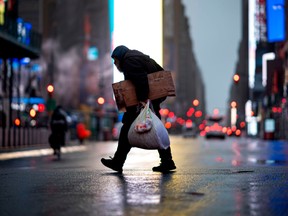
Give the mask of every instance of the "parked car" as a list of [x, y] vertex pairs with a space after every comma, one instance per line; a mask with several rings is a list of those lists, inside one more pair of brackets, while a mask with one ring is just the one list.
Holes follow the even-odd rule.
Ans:
[[194, 125], [194, 123], [193, 125], [191, 120], [191, 122], [187, 121], [189, 122], [185, 122], [187, 123], [183, 125], [182, 130], [182, 134], [184, 138], [192, 137], [196, 138], [194, 137], [197, 137], [197, 133], [196, 128]]

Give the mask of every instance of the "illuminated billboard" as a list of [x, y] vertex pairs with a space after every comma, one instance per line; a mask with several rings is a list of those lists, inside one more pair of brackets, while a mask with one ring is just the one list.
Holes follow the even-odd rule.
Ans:
[[266, 0], [266, 11], [267, 17], [266, 15], [267, 25], [267, 34], [268, 42], [277, 42], [285, 40], [285, 9], [284, 4], [285, 4], [284, 0]]
[[[113, 24], [112, 41], [112, 49], [120, 45], [124, 45], [131, 49], [136, 49], [148, 55], [152, 58], [158, 63], [162, 66], [163, 62], [163, 21], [163, 13], [162, 0], [114, 0], [113, 10], [114, 10], [113, 18], [114, 20]], [[123, 76], [114, 66], [114, 81], [112, 82], [117, 82], [123, 80]]]
[[249, 15], [248, 32], [249, 32], [248, 39], [249, 40], [248, 47], [249, 52], [248, 53], [248, 61], [249, 81], [249, 88], [252, 89], [254, 88], [255, 76], [255, 72], [256, 62], [255, 58], [256, 54], [256, 48], [257, 36], [259, 36], [256, 31], [257, 28], [255, 28], [255, 23], [256, 5], [256, 0], [249, 0], [249, 12], [248, 17]]

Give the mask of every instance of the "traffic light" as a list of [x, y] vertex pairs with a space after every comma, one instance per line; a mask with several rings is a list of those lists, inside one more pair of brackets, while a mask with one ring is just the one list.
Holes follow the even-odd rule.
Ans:
[[29, 112], [29, 114], [31, 118], [35, 118], [36, 114], [36, 110], [32, 108], [31, 108]]
[[37, 122], [36, 123], [36, 119], [37, 111], [33, 108], [32, 107], [29, 111], [30, 119], [31, 117], [30, 124], [32, 127], [35, 127]]
[[[56, 108], [56, 101], [53, 97], [54, 90], [54, 86], [51, 84], [50, 83], [47, 87], [48, 98], [47, 99], [46, 106], [47, 110], [51, 115], [52, 111]], [[45, 110], [45, 107], [44, 108]]]
[[50, 84], [47, 86], [47, 90], [49, 98], [52, 98], [53, 97], [54, 87], [52, 84]]
[[45, 105], [43, 104], [38, 104], [38, 112], [44, 112], [45, 110]]
[[236, 73], [233, 77], [234, 83], [238, 84], [237, 83], [239, 82], [240, 78], [241, 77], [237, 74]]

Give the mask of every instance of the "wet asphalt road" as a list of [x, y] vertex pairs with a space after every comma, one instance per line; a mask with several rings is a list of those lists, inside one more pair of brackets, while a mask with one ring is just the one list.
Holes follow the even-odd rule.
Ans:
[[164, 174], [152, 172], [151, 168], [159, 163], [158, 152], [153, 150], [132, 149], [125, 164], [123, 174], [118, 174], [103, 166], [99, 160], [103, 157], [113, 156], [116, 146], [116, 142], [109, 142], [87, 143], [76, 151], [69, 151], [69, 145], [63, 150], [62, 158], [59, 162], [48, 151], [48, 155], [37, 156], [7, 160], [0, 160], [0, 216], [21, 215], [104, 215], [166, 215], [262, 215], [288, 215], [288, 143], [280, 141], [272, 142], [241, 138], [229, 138], [225, 140], [207, 140], [203, 138], [194, 139], [171, 136], [172, 149], [173, 155], [177, 168], [175, 172]]

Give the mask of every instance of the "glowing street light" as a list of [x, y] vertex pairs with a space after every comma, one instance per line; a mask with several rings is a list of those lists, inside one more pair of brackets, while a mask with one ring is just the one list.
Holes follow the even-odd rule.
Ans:
[[97, 100], [97, 101], [99, 105], [103, 105], [105, 103], [105, 99], [103, 97], [99, 97]]
[[195, 99], [196, 100], [192, 100], [194, 101], [192, 102], [194, 106], [198, 106], [199, 104], [199, 100]]
[[49, 93], [53, 93], [54, 91], [54, 86], [51, 84], [50, 83], [47, 87], [48, 94]]
[[230, 105], [231, 105], [232, 108], [235, 108], [237, 106], [237, 102], [236, 101], [232, 101]]
[[237, 74], [236, 73], [233, 77], [234, 83], [238, 84], [237, 83], [239, 82], [240, 78], [241, 77]]

